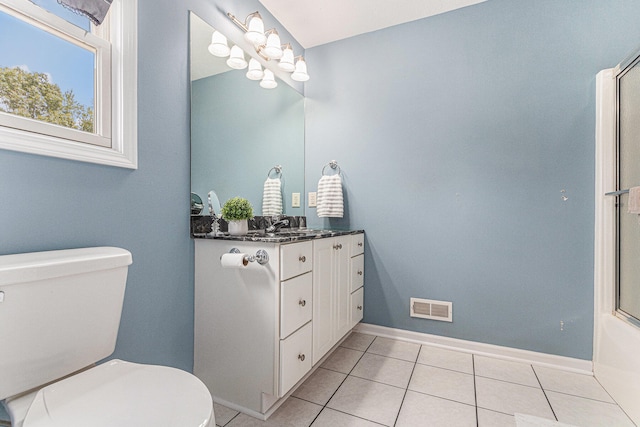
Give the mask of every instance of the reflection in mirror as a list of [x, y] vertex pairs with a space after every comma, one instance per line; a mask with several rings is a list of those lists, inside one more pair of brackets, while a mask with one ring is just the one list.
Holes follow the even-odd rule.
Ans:
[[[206, 198], [212, 189], [222, 203], [235, 196], [247, 198], [253, 206], [256, 216], [263, 213], [263, 196], [267, 190], [266, 183], [268, 179], [280, 178], [282, 197], [282, 213], [286, 215], [304, 215], [304, 207], [291, 207], [292, 192], [304, 195], [304, 100], [301, 94], [280, 80], [275, 89], [265, 89], [245, 76], [247, 70], [233, 70], [226, 65], [226, 59], [213, 56], [207, 51], [215, 29], [192, 12], [190, 16], [191, 63], [191, 191]], [[276, 175], [272, 169], [276, 166], [281, 167], [280, 173]], [[201, 213], [208, 214], [206, 207]]]

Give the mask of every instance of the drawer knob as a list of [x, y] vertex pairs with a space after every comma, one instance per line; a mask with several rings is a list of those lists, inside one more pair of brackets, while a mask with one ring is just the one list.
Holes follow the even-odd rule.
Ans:
[[357, 273], [358, 275], [362, 276], [363, 274], [363, 272], [359, 270]]
[[300, 301], [299, 299], [299, 304], [300, 306], [305, 307], [306, 305], [306, 300], [302, 299]]
[[306, 262], [306, 257], [304, 256], [300, 256], [299, 259], [299, 261], [303, 263]]
[[359, 242], [357, 243], [358, 247], [362, 247], [363, 245], [363, 243], [361, 242]]
[[299, 353], [298, 358], [300, 361], [304, 361], [305, 360], [305, 356], [304, 354], [300, 354]]
[[338, 245], [334, 245], [333, 248], [336, 250], [342, 249], [342, 244], [336, 244]]
[[362, 310], [363, 306], [362, 308], [362, 305], [358, 305], [357, 308], [358, 310]]

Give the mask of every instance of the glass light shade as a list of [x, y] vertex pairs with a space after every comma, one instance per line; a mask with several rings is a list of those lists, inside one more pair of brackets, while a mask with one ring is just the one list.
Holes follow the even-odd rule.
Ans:
[[217, 57], [227, 57], [230, 52], [227, 42], [227, 38], [217, 30], [212, 34], [211, 43], [208, 47], [209, 52], [213, 55]]
[[259, 80], [263, 78], [264, 74], [261, 64], [255, 59], [251, 58], [249, 62], [248, 69], [247, 74], [246, 72], [246, 77], [251, 80]]
[[261, 87], [267, 89], [272, 89], [278, 86], [273, 73], [271, 70], [265, 69], [264, 72], [264, 76], [261, 81], [260, 84]]
[[227, 62], [228, 66], [234, 69], [242, 69], [246, 68], [248, 64], [244, 56], [244, 52], [239, 46], [235, 45], [230, 49], [230, 56]]
[[266, 45], [263, 51], [265, 55], [272, 59], [279, 59], [282, 57], [283, 53], [281, 46], [280, 38], [276, 30], [270, 30], [271, 32], [267, 38]]
[[295, 71], [292, 73], [291, 78], [296, 81], [303, 82], [307, 81], [310, 78], [307, 72], [307, 68], [306, 63], [302, 57], [295, 63]]
[[288, 43], [283, 50], [283, 54], [278, 65], [280, 69], [288, 72], [292, 72], [295, 70], [293, 50]]
[[264, 33], [264, 25], [261, 16], [256, 12], [250, 19], [247, 27], [248, 29], [244, 36], [246, 40], [247, 40], [255, 45], [260, 45], [264, 44], [267, 38]]

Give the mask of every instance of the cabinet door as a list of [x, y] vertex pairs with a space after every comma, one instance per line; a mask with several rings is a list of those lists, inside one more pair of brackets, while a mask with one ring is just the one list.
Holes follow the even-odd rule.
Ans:
[[351, 258], [351, 292], [353, 292], [364, 285], [364, 255], [363, 254]]
[[356, 326], [363, 318], [363, 296], [364, 288], [362, 287], [357, 290], [351, 294], [351, 323], [350, 327], [352, 328]]
[[332, 319], [333, 315], [332, 311], [332, 302], [334, 294], [333, 287], [333, 273], [332, 262], [335, 250], [335, 238], [327, 238], [313, 241], [313, 323], [313, 364], [316, 364], [332, 346]]
[[310, 322], [286, 339], [280, 341], [280, 372], [279, 397], [283, 396], [311, 369], [312, 365], [310, 354], [312, 345], [311, 344], [312, 328]]
[[336, 343], [351, 329], [350, 324], [350, 298], [351, 294], [350, 279], [350, 263], [351, 259], [349, 250], [350, 236], [335, 237], [334, 250], [334, 284], [335, 288], [334, 305], [334, 319], [335, 323], [333, 329], [332, 347]]
[[308, 241], [309, 242], [303, 242], [284, 245], [281, 246], [281, 263], [280, 267], [281, 271], [281, 280], [286, 280], [312, 270], [312, 251], [313, 247], [312, 242]]
[[364, 233], [360, 233], [351, 236], [351, 247], [350, 252], [352, 257], [364, 253]]
[[281, 282], [280, 325], [280, 338], [283, 339], [312, 319], [312, 273], [305, 273], [303, 275]]

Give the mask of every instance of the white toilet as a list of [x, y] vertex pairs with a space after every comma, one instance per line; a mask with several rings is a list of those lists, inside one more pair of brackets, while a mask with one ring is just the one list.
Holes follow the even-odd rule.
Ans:
[[109, 426], [128, 427], [164, 426], [181, 427], [206, 427], [215, 425], [211, 395], [204, 384], [192, 374], [175, 368], [139, 364], [114, 360], [95, 366], [95, 362], [102, 360], [114, 351], [120, 320], [128, 268], [132, 261], [131, 253], [111, 246], [0, 256], [0, 397], [10, 416], [13, 427], [105, 427]]

